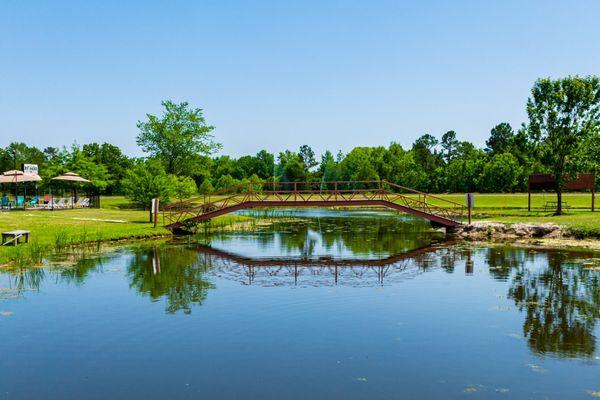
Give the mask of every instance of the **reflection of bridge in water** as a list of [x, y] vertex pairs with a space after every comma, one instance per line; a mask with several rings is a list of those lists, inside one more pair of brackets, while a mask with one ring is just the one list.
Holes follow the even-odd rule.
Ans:
[[[359, 259], [351, 258], [345, 259], [325, 257], [312, 259], [298, 258], [251, 258], [203, 245], [196, 245], [195, 249], [200, 253], [200, 257], [206, 268], [221, 276], [228, 277], [246, 284], [258, 284], [264, 286], [300, 285], [307, 286], [328, 286], [332, 285], [371, 286], [375, 284], [382, 285], [386, 282], [395, 282], [413, 278], [427, 271], [441, 267], [440, 257], [435, 257], [441, 249], [434, 247], [427, 247], [380, 259]], [[472, 273], [472, 263], [469, 256], [464, 268], [467, 273]]]

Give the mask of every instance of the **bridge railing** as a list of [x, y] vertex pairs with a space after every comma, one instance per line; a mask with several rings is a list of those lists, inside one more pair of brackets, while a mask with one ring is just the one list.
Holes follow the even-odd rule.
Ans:
[[418, 202], [439, 214], [453, 216], [453, 219], [460, 220], [465, 219], [468, 211], [466, 205], [461, 204], [441, 197], [409, 188], [390, 182], [384, 181], [386, 186], [395, 193], [405, 194], [410, 198], [415, 198]]
[[263, 203], [297, 201], [306, 202], [323, 201], [332, 202], [366, 200], [381, 200], [397, 204], [431, 214], [443, 216], [450, 219], [459, 220], [463, 218], [466, 212], [466, 207], [458, 203], [433, 195], [422, 192], [386, 181], [308, 181], [306, 182], [247, 182], [209, 194], [189, 199], [183, 202], [168, 204], [163, 207], [163, 215], [167, 225], [203, 214], [223, 209], [241, 203], [251, 201], [259, 201]]

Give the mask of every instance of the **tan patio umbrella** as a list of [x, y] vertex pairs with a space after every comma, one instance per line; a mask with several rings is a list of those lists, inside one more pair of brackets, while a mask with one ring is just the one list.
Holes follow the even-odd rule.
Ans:
[[[64, 174], [50, 179], [57, 181], [60, 181], [80, 183], [91, 183], [91, 181], [82, 177], [79, 175], [75, 173], [71, 172], [67, 172]], [[75, 208], [75, 197], [77, 197], [77, 192], [76, 188], [74, 188], [73, 193], [73, 200], [71, 203], [71, 208]], [[53, 199], [52, 202], [53, 204]]]
[[[17, 184], [27, 182], [35, 182], [43, 180], [39, 175], [35, 174], [28, 173], [18, 170], [10, 170], [3, 172], [0, 176], [0, 184], [15, 184], [15, 197], [18, 197], [18, 193]], [[26, 194], [26, 188], [25, 190], [25, 196]]]
[[62, 175], [52, 178], [52, 180], [66, 181], [71, 182], [78, 182], [91, 183], [91, 181], [82, 177], [79, 175], [75, 173], [71, 172], [68, 172], [63, 175]]
[[27, 173], [22, 172], [24, 171], [14, 170], [9, 170], [11, 171], [6, 171], [0, 175], [0, 183], [16, 183], [41, 181], [43, 179], [39, 175], [35, 174]]

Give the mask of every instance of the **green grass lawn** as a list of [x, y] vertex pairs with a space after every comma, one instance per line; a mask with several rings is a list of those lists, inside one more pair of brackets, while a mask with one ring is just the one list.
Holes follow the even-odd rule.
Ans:
[[[169, 235], [172, 233], [162, 226], [162, 219], [160, 215], [157, 229], [150, 223], [148, 211], [137, 210], [123, 197], [115, 196], [101, 198], [101, 208], [95, 209], [32, 210], [0, 212], [0, 232], [20, 229], [31, 230], [30, 245], [6, 246], [0, 246], [0, 265], [12, 261], [30, 258], [38, 258], [43, 254], [71, 246], [87, 243], [95, 243], [114, 240], [150, 238]], [[212, 223], [216, 225], [222, 225], [234, 219], [241, 219], [236, 216], [223, 216], [215, 219]]]
[[0, 213], [0, 232], [18, 229], [31, 230], [30, 242], [29, 246], [0, 246], [0, 264], [28, 256], [22, 252], [28, 247], [29, 252], [41, 253], [76, 244], [132, 238], [146, 238], [171, 234], [168, 230], [160, 226], [155, 229], [149, 221], [148, 211], [134, 210], [123, 197], [103, 197], [101, 201], [101, 208], [97, 209], [33, 210], [13, 211]]
[[[564, 215], [554, 216], [554, 210], [545, 209], [546, 202], [556, 201], [556, 194], [532, 193], [532, 211], [527, 211], [527, 193], [517, 193], [513, 194], [475, 194], [475, 206], [473, 210], [473, 221], [494, 221], [506, 223], [553, 223], [566, 226], [574, 235], [584, 237], [600, 237], [600, 210], [591, 213], [591, 193], [567, 193], [563, 195], [563, 201], [569, 205], [568, 209], [564, 210]], [[465, 205], [465, 194], [442, 194], [437, 197], [457, 202]], [[598, 195], [596, 197], [596, 205], [600, 207]], [[429, 201], [433, 204], [437, 204], [434, 199]]]
[[[527, 211], [528, 198], [527, 193], [493, 194], [475, 194], [475, 210], [480, 211], [495, 211], [502, 212], [510, 209], [523, 210]], [[567, 202], [571, 209], [575, 209], [590, 210], [591, 204], [591, 194], [587, 193], [567, 193], [563, 195], [563, 202]], [[556, 194], [550, 193], [533, 193], [531, 199], [532, 211], [541, 211], [545, 208], [546, 202], [556, 202]], [[443, 194], [435, 196], [452, 201], [465, 205], [465, 194]], [[596, 205], [600, 207], [598, 203], [598, 196], [596, 196]], [[435, 199], [431, 199], [430, 202], [436, 204]]]

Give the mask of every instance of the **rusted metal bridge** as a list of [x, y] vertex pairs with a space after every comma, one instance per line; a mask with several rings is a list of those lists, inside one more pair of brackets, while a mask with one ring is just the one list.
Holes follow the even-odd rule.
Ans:
[[455, 202], [386, 181], [337, 181], [335, 182], [277, 182], [245, 183], [210, 194], [167, 205], [163, 208], [163, 217], [166, 227], [174, 231], [182, 231], [199, 222], [243, 209], [281, 207], [337, 207], [360, 206], [383, 207], [399, 211], [431, 221], [433, 226], [451, 228], [461, 225], [467, 211], [465, 206]]

